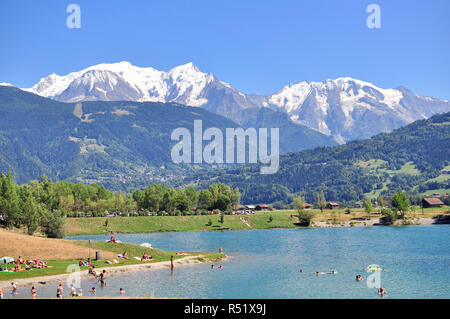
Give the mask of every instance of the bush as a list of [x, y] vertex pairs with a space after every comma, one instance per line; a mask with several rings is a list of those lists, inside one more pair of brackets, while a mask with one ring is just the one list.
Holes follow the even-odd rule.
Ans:
[[65, 234], [64, 233], [64, 228], [65, 218], [64, 213], [58, 210], [53, 211], [45, 213], [41, 221], [42, 230], [47, 237], [52, 238], [63, 238]]
[[388, 208], [384, 208], [386, 209], [382, 209], [381, 214], [383, 215], [382, 220], [384, 224], [389, 225], [393, 224], [398, 218], [397, 212], [392, 210]]
[[311, 224], [312, 219], [314, 215], [313, 213], [309, 211], [303, 210], [298, 213], [299, 225], [304, 226], [310, 226]]

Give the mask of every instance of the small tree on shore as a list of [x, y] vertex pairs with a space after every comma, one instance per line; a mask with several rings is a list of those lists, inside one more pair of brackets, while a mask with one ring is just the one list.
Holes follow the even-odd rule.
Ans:
[[373, 207], [371, 201], [368, 197], [365, 197], [362, 202], [364, 208], [366, 213], [369, 214], [373, 211]]
[[323, 213], [323, 209], [326, 207], [327, 203], [324, 195], [322, 191], [318, 193], [316, 193], [315, 198], [316, 203], [317, 207], [321, 210], [321, 213]]
[[406, 194], [402, 192], [398, 192], [393, 195], [392, 200], [392, 206], [399, 212], [400, 212], [402, 220], [404, 218], [405, 214], [409, 209], [410, 205], [409, 200]]
[[313, 217], [313, 213], [305, 210], [305, 202], [302, 197], [294, 197], [293, 200], [292, 204], [293, 206], [296, 210], [298, 214], [299, 224], [303, 226], [310, 226]]

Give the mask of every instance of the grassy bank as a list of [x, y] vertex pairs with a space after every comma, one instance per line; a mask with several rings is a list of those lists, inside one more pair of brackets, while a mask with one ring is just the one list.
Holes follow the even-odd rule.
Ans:
[[[110, 232], [125, 233], [168, 232], [174, 231], [231, 230], [261, 229], [280, 228], [298, 228], [296, 215], [296, 211], [273, 211], [271, 212], [257, 212], [253, 215], [225, 215], [223, 225], [220, 221], [220, 215], [184, 216], [154, 216], [132, 217], [120, 217], [106, 218], [102, 217], [94, 218], [71, 218], [67, 220], [65, 228], [67, 235], [72, 236], [77, 235], [106, 234]], [[326, 210], [322, 213], [318, 210], [312, 210], [315, 215], [312, 221], [335, 222], [341, 222], [360, 219], [361, 218], [372, 218], [381, 217], [378, 213], [367, 214], [358, 209], [352, 209], [350, 214], [346, 214], [345, 209], [338, 209], [334, 210]], [[425, 209], [423, 214], [418, 210], [414, 213], [407, 214], [419, 218], [427, 217], [430, 218], [440, 214], [444, 214], [448, 211], [448, 207], [442, 208]]]
[[[7, 244], [8, 250], [0, 246], [0, 257], [8, 255], [14, 258], [21, 256], [27, 259], [34, 259], [45, 260], [50, 267], [41, 269], [36, 269], [11, 273], [6, 273], [0, 272], [0, 281], [9, 281], [15, 279], [66, 274], [68, 265], [78, 264], [79, 257], [85, 260], [90, 256], [92, 260], [96, 251], [101, 251], [103, 260], [97, 261], [93, 260], [92, 263], [96, 268], [101, 269], [105, 268], [139, 264], [150, 264], [170, 260], [170, 256], [174, 256], [175, 260], [188, 256], [193, 257], [201, 261], [216, 260], [225, 257], [225, 254], [194, 252], [187, 252], [187, 255], [176, 255], [176, 252], [165, 251], [123, 243], [91, 242], [91, 250], [89, 250], [87, 241], [70, 241], [58, 239], [49, 239], [13, 233], [5, 230], [0, 230], [0, 241]], [[142, 262], [133, 258], [135, 256], [140, 258], [145, 252], [152, 257], [152, 261]], [[131, 259], [127, 260], [121, 258], [117, 258], [117, 254], [122, 254], [125, 250]], [[121, 264], [107, 264], [105, 260], [114, 258], [118, 259]], [[37, 240], [41, 250], [32, 248], [36, 246]], [[80, 269], [87, 272], [87, 266]], [[7, 265], [9, 270], [14, 265]], [[1, 266], [6, 267], [3, 263]]]

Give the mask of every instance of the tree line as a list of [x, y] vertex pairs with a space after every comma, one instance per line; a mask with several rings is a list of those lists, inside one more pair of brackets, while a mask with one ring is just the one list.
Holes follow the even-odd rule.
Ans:
[[29, 235], [41, 230], [47, 237], [60, 238], [64, 237], [64, 225], [66, 217], [74, 217], [89, 216], [98, 217], [105, 216], [109, 213], [122, 213], [128, 215], [146, 215], [149, 211], [157, 214], [174, 215], [187, 214], [195, 210], [197, 214], [207, 213], [212, 211], [231, 212], [234, 206], [240, 203], [240, 193], [238, 188], [233, 189], [222, 183], [212, 185], [207, 189], [203, 189], [198, 191], [193, 188], [175, 188], [162, 185], [151, 185], [142, 190], [136, 190], [132, 193], [114, 193], [108, 190], [102, 185], [91, 184], [87, 185], [80, 183], [76, 184], [64, 181], [54, 182], [44, 174], [39, 180], [33, 180], [26, 184], [19, 185], [14, 183], [12, 175], [0, 174], [0, 222], [8, 228], [25, 227]]

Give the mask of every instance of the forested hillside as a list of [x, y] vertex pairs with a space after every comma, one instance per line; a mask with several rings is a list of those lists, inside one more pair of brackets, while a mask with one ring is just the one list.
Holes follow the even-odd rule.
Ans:
[[[240, 127], [235, 122], [201, 108], [187, 106], [174, 103], [139, 102], [107, 102], [101, 101], [77, 103], [63, 103], [29, 93], [13, 87], [0, 86], [0, 172], [7, 174], [11, 171], [17, 183], [25, 183], [44, 174], [56, 181], [61, 180], [76, 182], [104, 184], [107, 189], [129, 191], [154, 183], [171, 183], [184, 176], [195, 172], [218, 168], [207, 164], [197, 165], [177, 165], [172, 162], [171, 149], [176, 142], [171, 140], [171, 132], [178, 127], [187, 128], [193, 134], [194, 120], [202, 120], [204, 130], [209, 127], [219, 128], [223, 132], [228, 128]], [[335, 144], [331, 138], [301, 125], [292, 123], [285, 114], [267, 110], [261, 112], [255, 121], [247, 121], [245, 127], [280, 127], [280, 147], [282, 152]]]
[[332, 147], [324, 147], [281, 155], [279, 172], [272, 175], [260, 175], [258, 165], [250, 165], [243, 167], [198, 175], [185, 181], [186, 184], [202, 187], [213, 182], [222, 182], [233, 187], [238, 186], [242, 194], [242, 203], [267, 203], [279, 201], [288, 202], [294, 194], [300, 194], [309, 202], [314, 202], [317, 193], [323, 192], [327, 200], [355, 202], [365, 196], [376, 197], [380, 195], [388, 195], [400, 190], [413, 194], [435, 189], [450, 189], [448, 170], [447, 166], [450, 162], [450, 113], [440, 114], [425, 120], [420, 120], [390, 133], [383, 133], [367, 140], [356, 140], [343, 145]]

